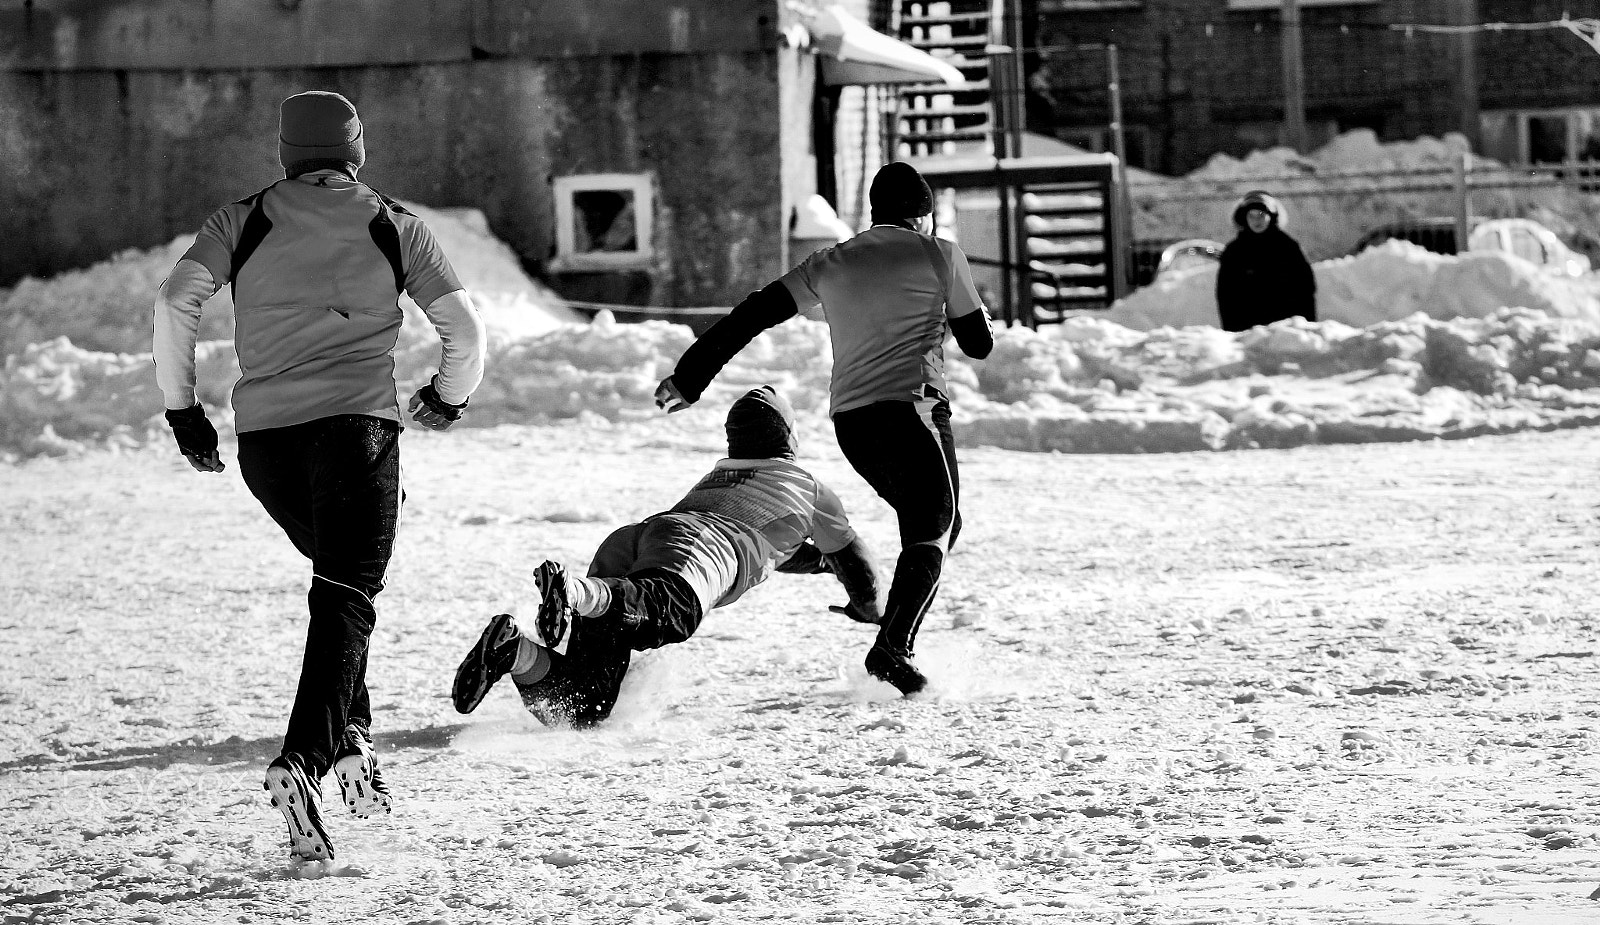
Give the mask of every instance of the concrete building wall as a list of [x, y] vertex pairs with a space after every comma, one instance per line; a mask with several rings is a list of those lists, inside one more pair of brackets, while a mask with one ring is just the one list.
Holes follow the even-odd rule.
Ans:
[[[727, 304], [783, 270], [787, 187], [784, 139], [775, 4], [762, 0], [716, 3], [655, 5], [639, 19], [659, 25], [649, 43], [667, 49], [620, 52], [614, 47], [639, 26], [636, 22], [565, 56], [535, 58], [538, 15], [550, 17], [552, 4], [501, 4], [497, 48], [476, 50], [476, 60], [299, 67], [134, 68], [102, 66], [82, 49], [113, 47], [80, 26], [72, 67], [46, 66], [35, 46], [0, 47], [0, 285], [101, 260], [122, 248], [152, 246], [198, 228], [212, 210], [282, 177], [276, 154], [277, 109], [283, 97], [307, 88], [335, 89], [355, 101], [365, 124], [368, 161], [361, 178], [391, 195], [436, 206], [477, 206], [531, 268], [540, 272], [554, 245], [553, 175], [645, 171], [656, 178], [658, 259], [629, 283], [628, 298], [660, 304]], [[571, 51], [581, 32], [570, 30], [539, 40]], [[167, 0], [123, 4], [141, 12], [175, 5]], [[73, 3], [39, 1], [58, 15]], [[238, 0], [215, 0], [200, 7], [238, 6]], [[510, 22], [518, 8], [530, 16]]]

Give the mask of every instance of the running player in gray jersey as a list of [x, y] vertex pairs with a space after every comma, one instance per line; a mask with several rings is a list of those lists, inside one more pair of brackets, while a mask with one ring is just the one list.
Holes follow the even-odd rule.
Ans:
[[222, 472], [217, 436], [195, 394], [195, 347], [202, 306], [223, 284], [233, 284], [236, 347], [242, 375], [232, 394], [241, 474], [247, 487], [312, 565], [307, 641], [299, 684], [280, 756], [267, 768], [265, 786], [288, 824], [292, 858], [328, 861], [334, 854], [320, 811], [320, 779], [332, 769], [347, 807], [359, 817], [389, 810], [390, 798], [372, 748], [370, 707], [365, 680], [369, 639], [376, 617], [373, 599], [383, 587], [401, 501], [399, 441], [401, 415], [396, 401], [393, 352], [403, 319], [397, 293], [408, 292], [438, 330], [444, 349], [437, 376], [412, 397], [408, 409], [422, 425], [443, 431], [459, 417], [483, 373], [484, 331], [474, 306], [428, 229], [415, 215], [354, 178], [365, 157], [362, 124], [350, 102], [339, 94], [313, 91], [286, 98], [281, 107], [279, 151], [286, 178], [213, 214], [162, 286], [155, 310], [153, 353], [167, 416], [183, 456], [199, 471]]
[[510, 674], [527, 708], [543, 722], [591, 726], [610, 715], [632, 653], [690, 639], [710, 609], [731, 603], [776, 571], [807, 573], [832, 572], [842, 583], [851, 603], [833, 609], [870, 624], [879, 620], [877, 576], [864, 544], [851, 527], [837, 495], [795, 462], [794, 417], [787, 401], [770, 386], [761, 386], [736, 401], [727, 418], [728, 455], [671, 509], [614, 531], [598, 548], [586, 577], [571, 576], [560, 563], [545, 561], [534, 571], [541, 598], [532, 624], [521, 630], [510, 613], [493, 617], [459, 666], [451, 693], [458, 712], [472, 713], [498, 679]]
[[656, 390], [657, 403], [671, 413], [693, 404], [721, 368], [758, 333], [820, 303], [829, 326], [834, 358], [830, 411], [841, 449], [854, 468], [896, 510], [902, 544], [878, 637], [866, 658], [867, 671], [908, 695], [922, 690], [928, 682], [912, 660], [916, 633], [938, 589], [944, 558], [960, 531], [959, 481], [944, 368], [944, 341], [952, 333], [965, 355], [982, 360], [994, 347], [988, 316], [975, 289], [965, 255], [955, 244], [931, 236], [932, 193], [913, 166], [898, 162], [882, 167], [871, 184], [872, 227], [846, 242], [814, 254], [777, 281], [749, 296], [687, 349], [674, 371]]

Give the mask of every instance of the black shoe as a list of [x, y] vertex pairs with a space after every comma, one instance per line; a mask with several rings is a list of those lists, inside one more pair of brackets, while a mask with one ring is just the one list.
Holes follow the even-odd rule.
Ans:
[[865, 660], [866, 671], [873, 677], [890, 684], [907, 696], [920, 692], [927, 687], [927, 679], [913, 663], [909, 653], [897, 651], [881, 646], [875, 645], [869, 652]]
[[359, 725], [349, 724], [335, 756], [333, 771], [340, 787], [343, 802], [357, 818], [366, 818], [376, 813], [388, 814], [392, 812], [391, 796], [383, 779], [368, 731]]
[[270, 763], [265, 776], [264, 788], [271, 796], [271, 802], [283, 815], [287, 823], [292, 859], [300, 861], [333, 860], [334, 851], [323, 824], [320, 809], [321, 790], [308, 776], [296, 755], [281, 755]]
[[459, 713], [468, 714], [475, 710], [495, 683], [512, 669], [516, 659], [520, 634], [513, 618], [508, 614], [498, 614], [490, 620], [479, 639], [460, 664], [453, 683], [452, 696], [455, 708]]
[[575, 614], [568, 601], [566, 568], [558, 562], [546, 560], [537, 567], [534, 574], [536, 584], [540, 591], [540, 599], [535, 622], [539, 643], [554, 652], [565, 653]]

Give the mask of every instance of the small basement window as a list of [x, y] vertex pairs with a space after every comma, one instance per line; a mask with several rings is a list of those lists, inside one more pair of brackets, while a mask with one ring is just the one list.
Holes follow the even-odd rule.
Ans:
[[591, 270], [632, 269], [649, 265], [653, 257], [651, 234], [653, 226], [653, 182], [648, 174], [618, 174], [567, 175], [554, 179], [556, 222], [556, 253], [551, 265], [554, 270]]

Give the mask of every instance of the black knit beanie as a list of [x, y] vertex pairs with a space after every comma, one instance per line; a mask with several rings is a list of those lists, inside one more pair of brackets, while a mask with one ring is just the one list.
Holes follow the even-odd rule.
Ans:
[[285, 98], [280, 109], [279, 151], [281, 163], [290, 178], [317, 169], [343, 166], [352, 174], [364, 164], [365, 158], [362, 124], [352, 103], [342, 95], [327, 91], [308, 91]]
[[933, 211], [933, 199], [930, 187], [917, 169], [906, 162], [893, 162], [882, 167], [873, 178], [869, 190], [871, 220], [875, 223], [895, 223], [929, 214]]
[[795, 415], [788, 401], [770, 385], [763, 385], [748, 392], [733, 404], [727, 417], [728, 457], [738, 459], [795, 458], [798, 447], [795, 431]]

